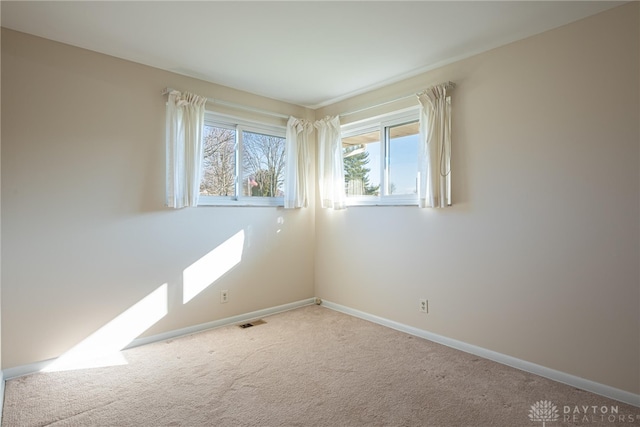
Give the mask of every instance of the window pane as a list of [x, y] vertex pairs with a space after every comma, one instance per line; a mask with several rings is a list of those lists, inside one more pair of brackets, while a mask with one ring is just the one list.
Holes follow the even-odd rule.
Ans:
[[244, 131], [243, 134], [243, 182], [242, 187], [244, 196], [276, 197], [283, 197], [283, 186], [285, 162], [285, 138]]
[[419, 122], [414, 122], [388, 128], [389, 141], [388, 188], [387, 194], [396, 195], [417, 194], [417, 164], [419, 129]]
[[204, 128], [204, 144], [203, 171], [200, 186], [200, 195], [225, 196], [235, 196], [235, 148], [236, 132], [232, 129], [228, 129], [205, 125]]
[[344, 164], [345, 186], [347, 196], [379, 195], [380, 183], [380, 144], [379, 131], [362, 134], [353, 136], [342, 139]]

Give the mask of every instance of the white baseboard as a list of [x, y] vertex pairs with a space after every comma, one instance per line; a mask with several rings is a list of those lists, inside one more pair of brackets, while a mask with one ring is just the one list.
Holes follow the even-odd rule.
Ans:
[[315, 297], [303, 300], [269, 308], [218, 320], [188, 327], [156, 335], [136, 339], [124, 348], [127, 349], [139, 346], [147, 344], [166, 340], [228, 325], [246, 323], [246, 322], [270, 315], [291, 310], [297, 308], [315, 303]]
[[[243, 314], [201, 324], [175, 330], [151, 336], [136, 339], [126, 346], [123, 350], [179, 337], [203, 331], [228, 325], [239, 324], [270, 315], [290, 310], [315, 303], [315, 298], [307, 299], [273, 307]], [[39, 372], [44, 369], [56, 360], [56, 358], [10, 368], [0, 371], [0, 375], [4, 373], [4, 379], [9, 380], [14, 378]], [[4, 387], [4, 380], [2, 384]]]
[[640, 395], [629, 392], [589, 380], [549, 368], [473, 345], [403, 324], [331, 302], [323, 300], [322, 305], [333, 310], [366, 320], [403, 332], [435, 342], [459, 350], [485, 358], [505, 365], [528, 372], [562, 383], [634, 406], [640, 407]]

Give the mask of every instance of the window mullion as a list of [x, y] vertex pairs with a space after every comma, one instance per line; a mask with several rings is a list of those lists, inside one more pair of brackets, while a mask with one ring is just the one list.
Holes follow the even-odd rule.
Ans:
[[243, 128], [240, 126], [236, 126], [236, 148], [235, 152], [236, 156], [235, 181], [235, 200], [239, 200], [242, 195], [242, 172], [243, 150]]
[[381, 151], [382, 149], [381, 157], [383, 160], [383, 178], [381, 181], [381, 187], [380, 196], [383, 197], [388, 195], [389, 183], [389, 166], [390, 162], [389, 155], [389, 141], [388, 134], [389, 132], [388, 127], [381, 126], [380, 134], [381, 136]]

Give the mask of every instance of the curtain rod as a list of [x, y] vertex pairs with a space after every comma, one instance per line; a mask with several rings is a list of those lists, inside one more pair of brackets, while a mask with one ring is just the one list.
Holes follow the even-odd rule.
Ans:
[[[351, 110], [341, 114], [338, 116], [342, 117], [362, 112], [371, 109], [379, 107], [393, 103], [403, 100], [413, 98], [423, 92], [422, 90], [421, 92], [403, 96], [396, 98], [377, 104], [365, 107], [360, 108], [355, 110]], [[454, 82], [448, 81], [449, 82], [444, 82], [434, 86], [444, 85], [447, 90], [453, 90], [456, 86]]]
[[[290, 115], [281, 114], [257, 108], [247, 106], [217, 99], [207, 97], [207, 102], [224, 106], [230, 107], [236, 109], [260, 114], [284, 119], [289, 119]], [[162, 91], [162, 95], [166, 95], [175, 89], [168, 87]]]

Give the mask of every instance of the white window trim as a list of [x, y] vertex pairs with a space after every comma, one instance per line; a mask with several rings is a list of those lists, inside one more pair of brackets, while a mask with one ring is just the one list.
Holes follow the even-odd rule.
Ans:
[[[346, 124], [341, 126], [341, 137], [343, 138], [356, 135], [367, 132], [378, 131], [381, 136], [381, 148], [380, 165], [382, 173], [386, 176], [387, 172], [385, 154], [386, 148], [382, 142], [384, 138], [382, 136], [386, 127], [395, 126], [419, 120], [420, 109], [418, 105], [401, 110]], [[419, 201], [418, 194], [410, 195], [387, 195], [382, 193], [385, 189], [383, 180], [381, 183], [381, 193], [379, 196], [346, 196], [346, 205], [352, 207], [365, 206], [418, 206]]]
[[[261, 123], [223, 114], [206, 111], [205, 116], [204, 124], [210, 126], [232, 129], [236, 130], [236, 142], [235, 146], [236, 154], [236, 159], [240, 159], [240, 151], [242, 148], [242, 132], [244, 131], [270, 135], [283, 138], [286, 138], [286, 127]], [[233, 206], [256, 207], [284, 207], [284, 197], [269, 197], [247, 196], [242, 196], [242, 184], [240, 181], [242, 178], [242, 167], [241, 162], [236, 162], [236, 175], [235, 190], [236, 194], [233, 196], [220, 196], [200, 195], [199, 199], [198, 206]]]

